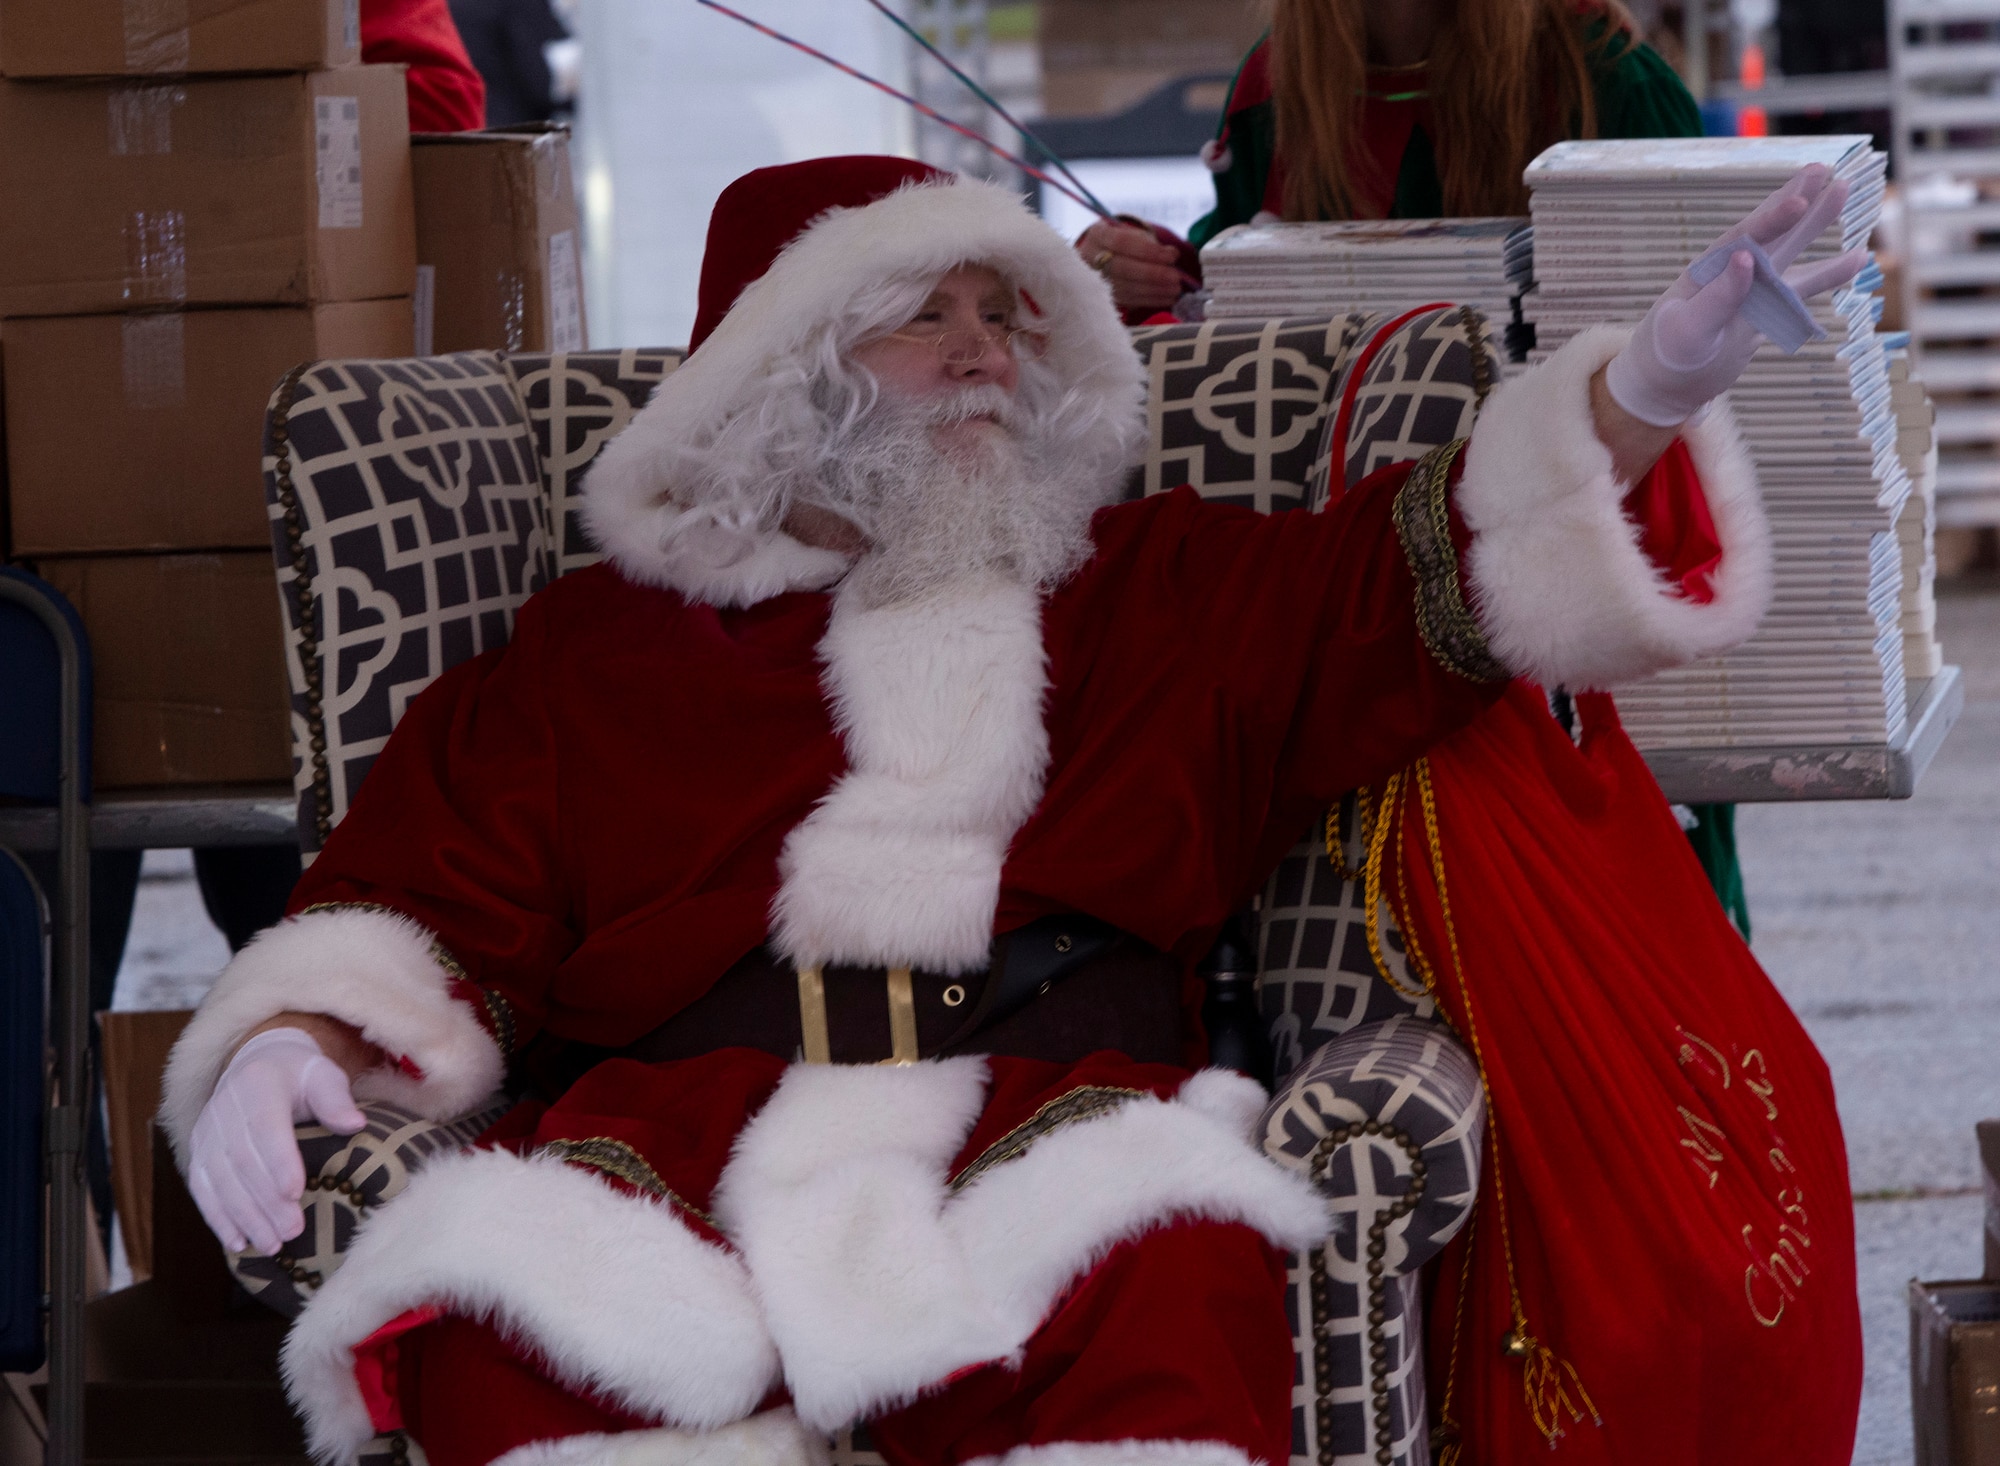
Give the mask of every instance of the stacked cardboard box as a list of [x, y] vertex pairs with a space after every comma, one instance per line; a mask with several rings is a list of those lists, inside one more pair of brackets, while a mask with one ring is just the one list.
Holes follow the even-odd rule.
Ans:
[[425, 355], [482, 349], [547, 352], [577, 351], [586, 348], [578, 209], [569, 162], [566, 128], [545, 124], [453, 134], [419, 134], [413, 138], [418, 260], [416, 307], [417, 354]]
[[98, 788], [283, 780], [291, 776], [286, 684], [259, 459], [262, 415], [275, 380], [306, 359], [409, 355], [416, 253], [405, 87], [400, 67], [359, 65], [356, 0], [177, 0], [172, 6], [105, 0], [0, 0], [0, 316], [5, 365], [10, 554], [28, 561], [79, 604], [95, 650], [95, 780]]

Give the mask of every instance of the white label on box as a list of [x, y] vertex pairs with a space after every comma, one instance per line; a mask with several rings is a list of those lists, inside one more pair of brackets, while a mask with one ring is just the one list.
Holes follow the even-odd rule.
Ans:
[[560, 353], [585, 350], [579, 265], [573, 230], [564, 230], [551, 235], [548, 247], [548, 267], [551, 350]]
[[414, 354], [419, 357], [427, 357], [433, 354], [434, 330], [435, 266], [420, 264], [417, 268], [412, 301], [414, 320]]
[[177, 312], [168, 314], [128, 316], [122, 320], [122, 379], [125, 406], [132, 410], [176, 408], [185, 404], [185, 355], [184, 316]]
[[136, 72], [185, 72], [189, 70], [191, 48], [187, 0], [122, 0], [123, 39], [126, 70]]
[[331, 0], [329, 7], [330, 40], [334, 51], [357, 51], [360, 45], [360, 0]]
[[319, 228], [360, 228], [363, 224], [359, 99], [353, 96], [324, 96], [315, 100]]

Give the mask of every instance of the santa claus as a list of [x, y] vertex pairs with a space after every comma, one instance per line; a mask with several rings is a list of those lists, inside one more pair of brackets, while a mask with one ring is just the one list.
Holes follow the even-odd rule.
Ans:
[[[198, 1201], [226, 1246], [272, 1251], [301, 1228], [295, 1119], [358, 1127], [353, 1095], [382, 1096], [439, 1118], [467, 1110], [510, 1079], [523, 1099], [477, 1151], [432, 1165], [373, 1220], [295, 1326], [284, 1364], [316, 1454], [334, 1462], [377, 1430], [407, 1429], [434, 1463], [813, 1461], [828, 1430], [860, 1422], [891, 1463], [1283, 1462], [1293, 1373], [1279, 1255], [1325, 1233], [1316, 1195], [1252, 1147], [1257, 1085], [1208, 1069], [1187, 999], [1189, 966], [1302, 830], [1347, 789], [1378, 780], [1481, 712], [1512, 676], [1591, 687], [1722, 650], [1756, 626], [1771, 582], [1758, 494], [1725, 408], [1699, 415], [1758, 345], [1737, 311], [1755, 283], [1747, 249], [1703, 287], [1684, 277], [1638, 331], [1593, 331], [1495, 393], [1469, 442], [1378, 474], [1326, 513], [1262, 516], [1180, 492], [1113, 504], [1141, 433], [1142, 370], [1103, 281], [1006, 191], [898, 160], [859, 157], [760, 171], [724, 192], [710, 230], [693, 352], [592, 471], [586, 512], [606, 562], [563, 578], [524, 607], [511, 645], [449, 671], [414, 702], [280, 924], [231, 963], [173, 1053], [163, 1113]], [[1821, 171], [1803, 174], [1742, 226], [1783, 268], [1835, 214], [1844, 191]], [[1856, 257], [1794, 272], [1805, 294], [1847, 279]]]

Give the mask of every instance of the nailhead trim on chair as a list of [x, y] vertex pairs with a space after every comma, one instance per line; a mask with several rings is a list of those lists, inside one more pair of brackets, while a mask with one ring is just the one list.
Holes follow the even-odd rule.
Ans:
[[314, 849], [324, 844], [332, 828], [332, 800], [323, 699], [324, 663], [320, 649], [316, 605], [303, 537], [302, 515], [292, 473], [289, 437], [289, 414], [301, 379], [313, 364], [307, 362], [292, 369], [280, 383], [270, 415], [270, 434], [276, 462], [275, 479], [291, 566], [295, 578], [301, 672], [306, 684], [306, 717], [313, 797]]
[[[1378, 1214], [1367, 1230], [1366, 1248], [1368, 1283], [1367, 1341], [1372, 1362], [1372, 1419], [1376, 1444], [1375, 1459], [1382, 1466], [1389, 1466], [1394, 1457], [1391, 1409], [1388, 1396], [1385, 1286], [1386, 1233], [1389, 1225], [1414, 1210], [1425, 1192], [1428, 1168], [1415, 1141], [1402, 1128], [1373, 1119], [1333, 1129], [1316, 1146], [1309, 1164], [1309, 1175], [1316, 1184], [1324, 1184], [1333, 1151], [1363, 1135], [1383, 1137], [1401, 1146], [1411, 1159], [1411, 1182], [1403, 1197]], [[1322, 1466], [1332, 1466], [1336, 1459], [1334, 1439], [1330, 1285], [1323, 1246], [1308, 1253], [1312, 1285], [1309, 1294], [1313, 1325], [1318, 1459]]]

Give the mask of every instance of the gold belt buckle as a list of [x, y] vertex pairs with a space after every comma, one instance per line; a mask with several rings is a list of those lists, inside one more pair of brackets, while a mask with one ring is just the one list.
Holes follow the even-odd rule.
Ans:
[[[890, 1021], [892, 1055], [883, 1064], [901, 1066], [918, 1062], [919, 1050], [911, 968], [904, 966], [887, 969], [886, 984]], [[816, 965], [797, 969], [804, 1060], [809, 1063], [832, 1063], [823, 969]]]

